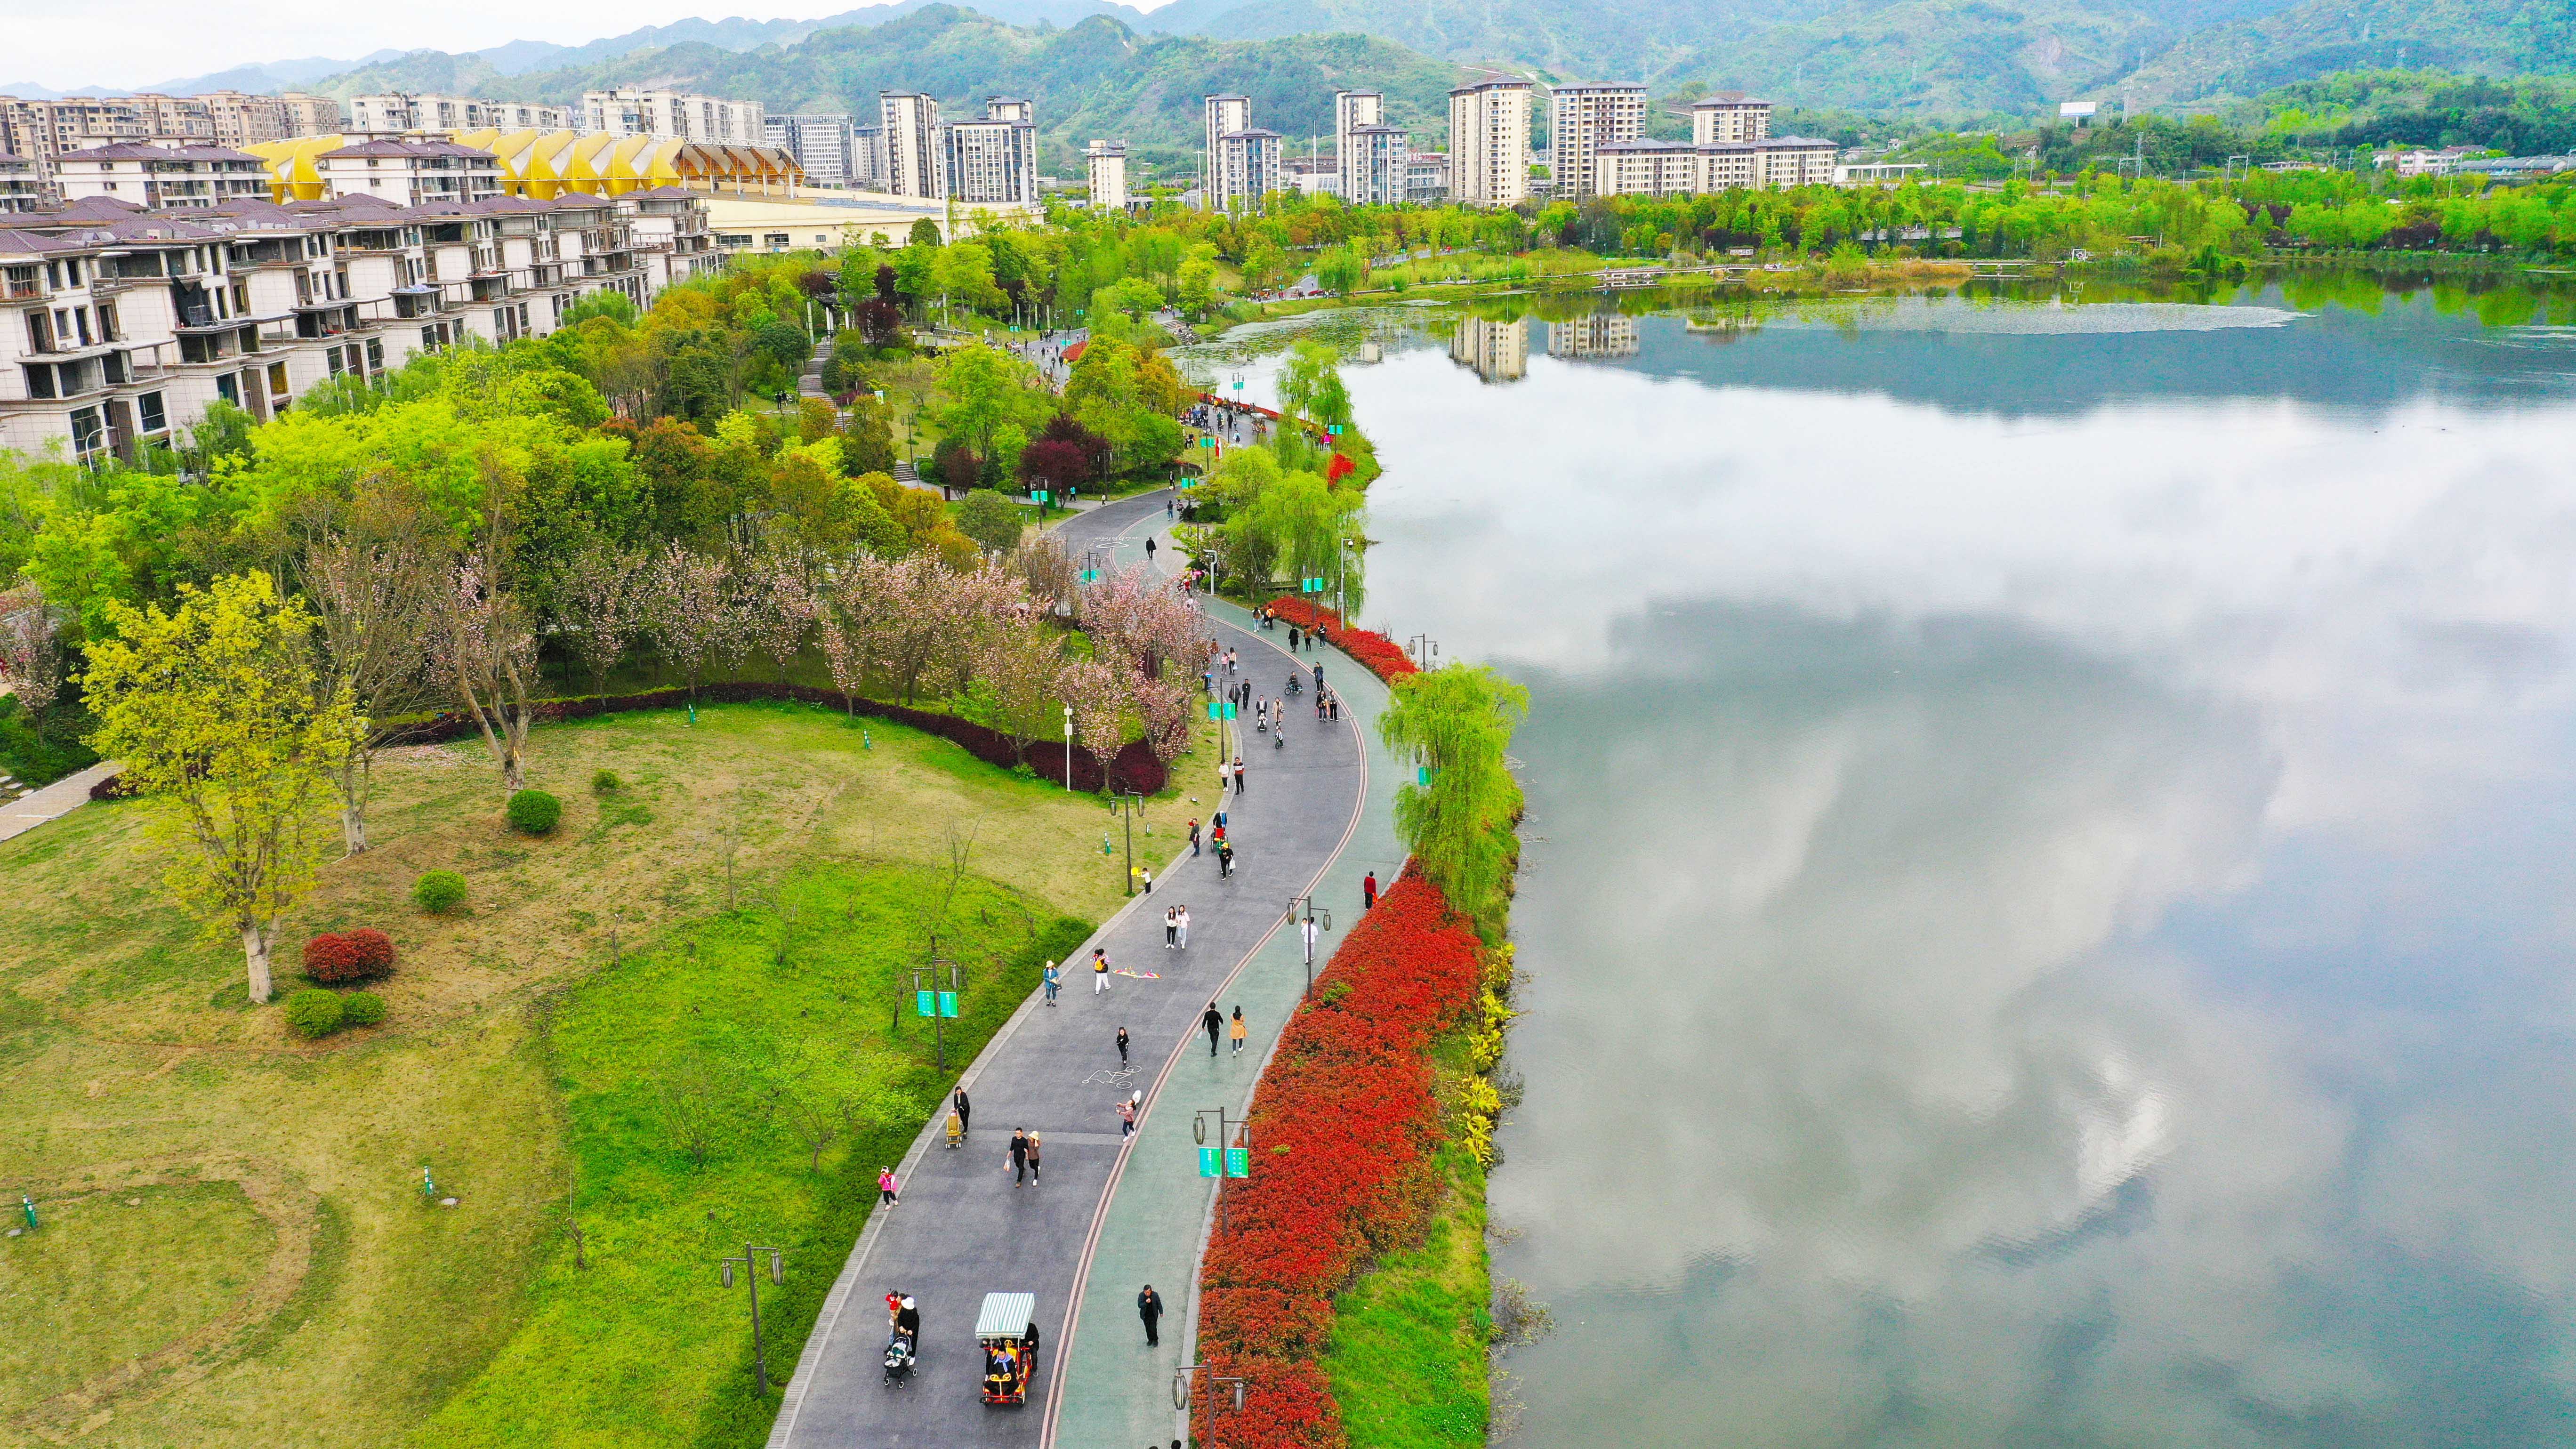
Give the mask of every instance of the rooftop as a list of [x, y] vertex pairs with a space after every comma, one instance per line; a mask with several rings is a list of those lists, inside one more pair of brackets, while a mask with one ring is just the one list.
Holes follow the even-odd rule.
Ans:
[[137, 142], [119, 142], [83, 150], [63, 153], [57, 157], [57, 163], [78, 161], [165, 160], [245, 162], [263, 166], [258, 157], [229, 148], [209, 145], [164, 146]]
[[1693, 108], [1756, 105], [1769, 106], [1772, 102], [1740, 91], [1715, 92], [1694, 103]]

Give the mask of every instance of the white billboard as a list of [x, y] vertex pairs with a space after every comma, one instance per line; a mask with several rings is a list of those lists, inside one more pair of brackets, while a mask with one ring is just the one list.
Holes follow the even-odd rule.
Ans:
[[2084, 119], [2094, 117], [2098, 110], [2098, 102], [2090, 101], [2070, 101], [2059, 104], [2058, 113], [2061, 119]]

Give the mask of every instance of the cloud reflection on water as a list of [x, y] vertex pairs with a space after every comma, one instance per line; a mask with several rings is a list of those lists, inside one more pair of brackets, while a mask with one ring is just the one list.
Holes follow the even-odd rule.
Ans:
[[[2302, 925], [2338, 878], [2408, 877], [2431, 897], [2497, 863], [2528, 883], [2492, 899], [2527, 914], [2574, 883], [2539, 815], [2567, 815], [2576, 409], [2473, 410], [2438, 400], [2342, 411], [2247, 397], [2032, 418], [1828, 391], [1711, 387], [1539, 358], [1506, 396], [1417, 352], [1352, 377], [1391, 474], [1373, 498], [1372, 614], [1529, 682], [1539, 710], [1523, 742], [1538, 834], [1516, 924], [1533, 978], [1513, 1056], [1531, 1078], [1493, 1203], [1529, 1236], [1497, 1259], [1559, 1308], [1560, 1336], [1524, 1356], [1532, 1444], [2542, 1444], [2569, 1437], [2570, 1197], [2566, 993], [2500, 974], [2493, 945], [2414, 912], [2456, 972], [2507, 981], [2515, 1026], [2378, 978], [2365, 996], [2319, 1011], [2345, 953], [2330, 929], [2303, 943], [2313, 996], [2280, 1000], [2262, 921]], [[2564, 908], [2515, 925], [2532, 960], [2576, 945]]]

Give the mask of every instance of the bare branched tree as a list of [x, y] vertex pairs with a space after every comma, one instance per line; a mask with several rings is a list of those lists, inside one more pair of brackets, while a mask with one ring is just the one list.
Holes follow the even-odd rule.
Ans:
[[442, 702], [447, 691], [430, 663], [446, 577], [445, 548], [416, 508], [394, 498], [379, 496], [362, 501], [341, 526], [321, 529], [307, 546], [300, 560], [302, 590], [318, 621], [316, 688], [327, 695], [347, 692], [365, 731], [337, 771], [345, 849], [350, 855], [367, 851], [366, 817], [374, 757], [400, 732], [394, 721]]
[[514, 792], [525, 787], [524, 758], [532, 711], [530, 696], [536, 653], [533, 629], [519, 598], [505, 587], [496, 551], [488, 547], [468, 556], [454, 568], [449, 587], [442, 592], [438, 664], [464, 710], [476, 721], [501, 770], [506, 789]]

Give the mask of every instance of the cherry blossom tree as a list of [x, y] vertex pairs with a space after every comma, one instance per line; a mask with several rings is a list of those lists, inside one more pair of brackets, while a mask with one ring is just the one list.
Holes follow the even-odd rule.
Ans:
[[1102, 771], [1103, 791], [1107, 792], [1110, 766], [1125, 737], [1125, 714], [1130, 698], [1131, 669], [1121, 659], [1072, 661], [1061, 670], [1058, 683], [1064, 699], [1075, 711], [1074, 725], [1077, 742], [1095, 761]]
[[64, 679], [63, 655], [56, 641], [60, 615], [35, 595], [0, 595], [0, 684], [7, 684], [31, 717], [42, 714], [57, 698]]
[[489, 549], [470, 554], [453, 570], [452, 585], [441, 602], [437, 660], [442, 673], [452, 681], [461, 707], [475, 720], [500, 767], [506, 789], [514, 792], [525, 787], [524, 757], [532, 713], [528, 691], [536, 660], [534, 630], [518, 598], [504, 587], [498, 558]]
[[747, 646], [768, 654], [777, 665], [782, 685], [815, 624], [821, 606], [798, 567], [786, 556], [771, 556], [756, 560], [737, 574], [742, 586], [736, 594], [734, 616], [736, 636]]
[[1162, 677], [1136, 680], [1133, 690], [1136, 709], [1143, 722], [1146, 742], [1158, 760], [1168, 765], [1189, 748], [1191, 740], [1193, 692]]
[[595, 544], [575, 555], [562, 569], [556, 581], [561, 621], [573, 650], [591, 673], [595, 696], [604, 695], [606, 674], [622, 659], [638, 633], [647, 626], [654, 580], [649, 554]]
[[647, 619], [665, 655], [679, 663], [694, 697], [706, 664], [731, 632], [733, 590], [730, 567], [719, 557], [693, 552], [675, 541], [654, 563], [649, 584]]

